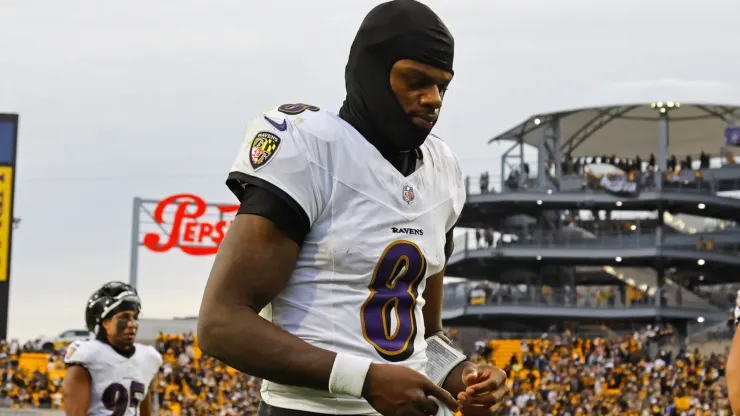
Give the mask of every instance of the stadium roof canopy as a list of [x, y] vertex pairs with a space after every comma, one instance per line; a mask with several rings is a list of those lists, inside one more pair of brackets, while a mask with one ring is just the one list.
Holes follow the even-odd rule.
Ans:
[[[525, 121], [503, 133], [489, 140], [489, 144], [498, 140], [511, 140], [518, 141], [522, 139], [524, 143], [537, 147], [551, 120], [559, 117], [560, 141], [562, 154], [577, 156], [613, 156], [633, 158], [638, 155], [644, 158], [652, 154], [657, 155], [660, 112], [650, 103], [638, 103], [574, 109], [533, 115]], [[721, 104], [701, 104], [681, 102], [668, 111], [669, 129], [669, 155], [674, 154], [680, 159], [688, 155], [695, 158], [703, 151], [716, 155], [720, 148], [724, 146], [724, 129], [740, 121], [740, 106]], [[661, 103], [665, 108], [668, 103]]]

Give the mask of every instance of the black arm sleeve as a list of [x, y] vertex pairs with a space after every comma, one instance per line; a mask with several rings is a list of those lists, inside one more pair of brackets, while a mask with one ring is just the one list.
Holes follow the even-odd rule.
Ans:
[[449, 259], [454, 250], [454, 244], [453, 233], [454, 227], [452, 227], [446, 234], [445, 250], [444, 248], [446, 260], [450, 260]]
[[231, 172], [226, 182], [228, 187], [241, 202], [237, 215], [244, 214], [258, 215], [272, 221], [281, 232], [301, 246], [310, 229], [310, 222], [308, 216], [301, 206], [287, 193], [270, 183], [261, 179], [238, 172]]

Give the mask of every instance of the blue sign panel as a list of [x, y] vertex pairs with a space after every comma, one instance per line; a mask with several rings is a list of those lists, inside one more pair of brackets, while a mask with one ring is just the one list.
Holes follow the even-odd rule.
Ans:
[[0, 165], [9, 165], [11, 166], [15, 164], [15, 137], [17, 126], [15, 122], [0, 121]]

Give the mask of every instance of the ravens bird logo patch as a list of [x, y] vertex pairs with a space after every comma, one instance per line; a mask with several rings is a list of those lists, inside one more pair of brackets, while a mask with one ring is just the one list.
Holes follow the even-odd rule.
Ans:
[[271, 132], [258, 132], [253, 140], [250, 149], [250, 162], [252, 167], [255, 171], [263, 167], [272, 159], [279, 149], [281, 142], [281, 138]]

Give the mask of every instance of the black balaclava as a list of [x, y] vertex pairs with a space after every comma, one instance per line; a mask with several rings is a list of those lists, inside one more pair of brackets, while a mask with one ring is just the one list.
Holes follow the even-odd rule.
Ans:
[[454, 39], [445, 25], [429, 7], [414, 0], [393, 0], [375, 7], [364, 19], [352, 45], [345, 73], [347, 96], [338, 115], [354, 127], [402, 172], [396, 162], [400, 156], [419, 148], [431, 131], [412, 124], [410, 116], [406, 114], [390, 86], [390, 70], [396, 62], [403, 59], [411, 59], [453, 73]]

